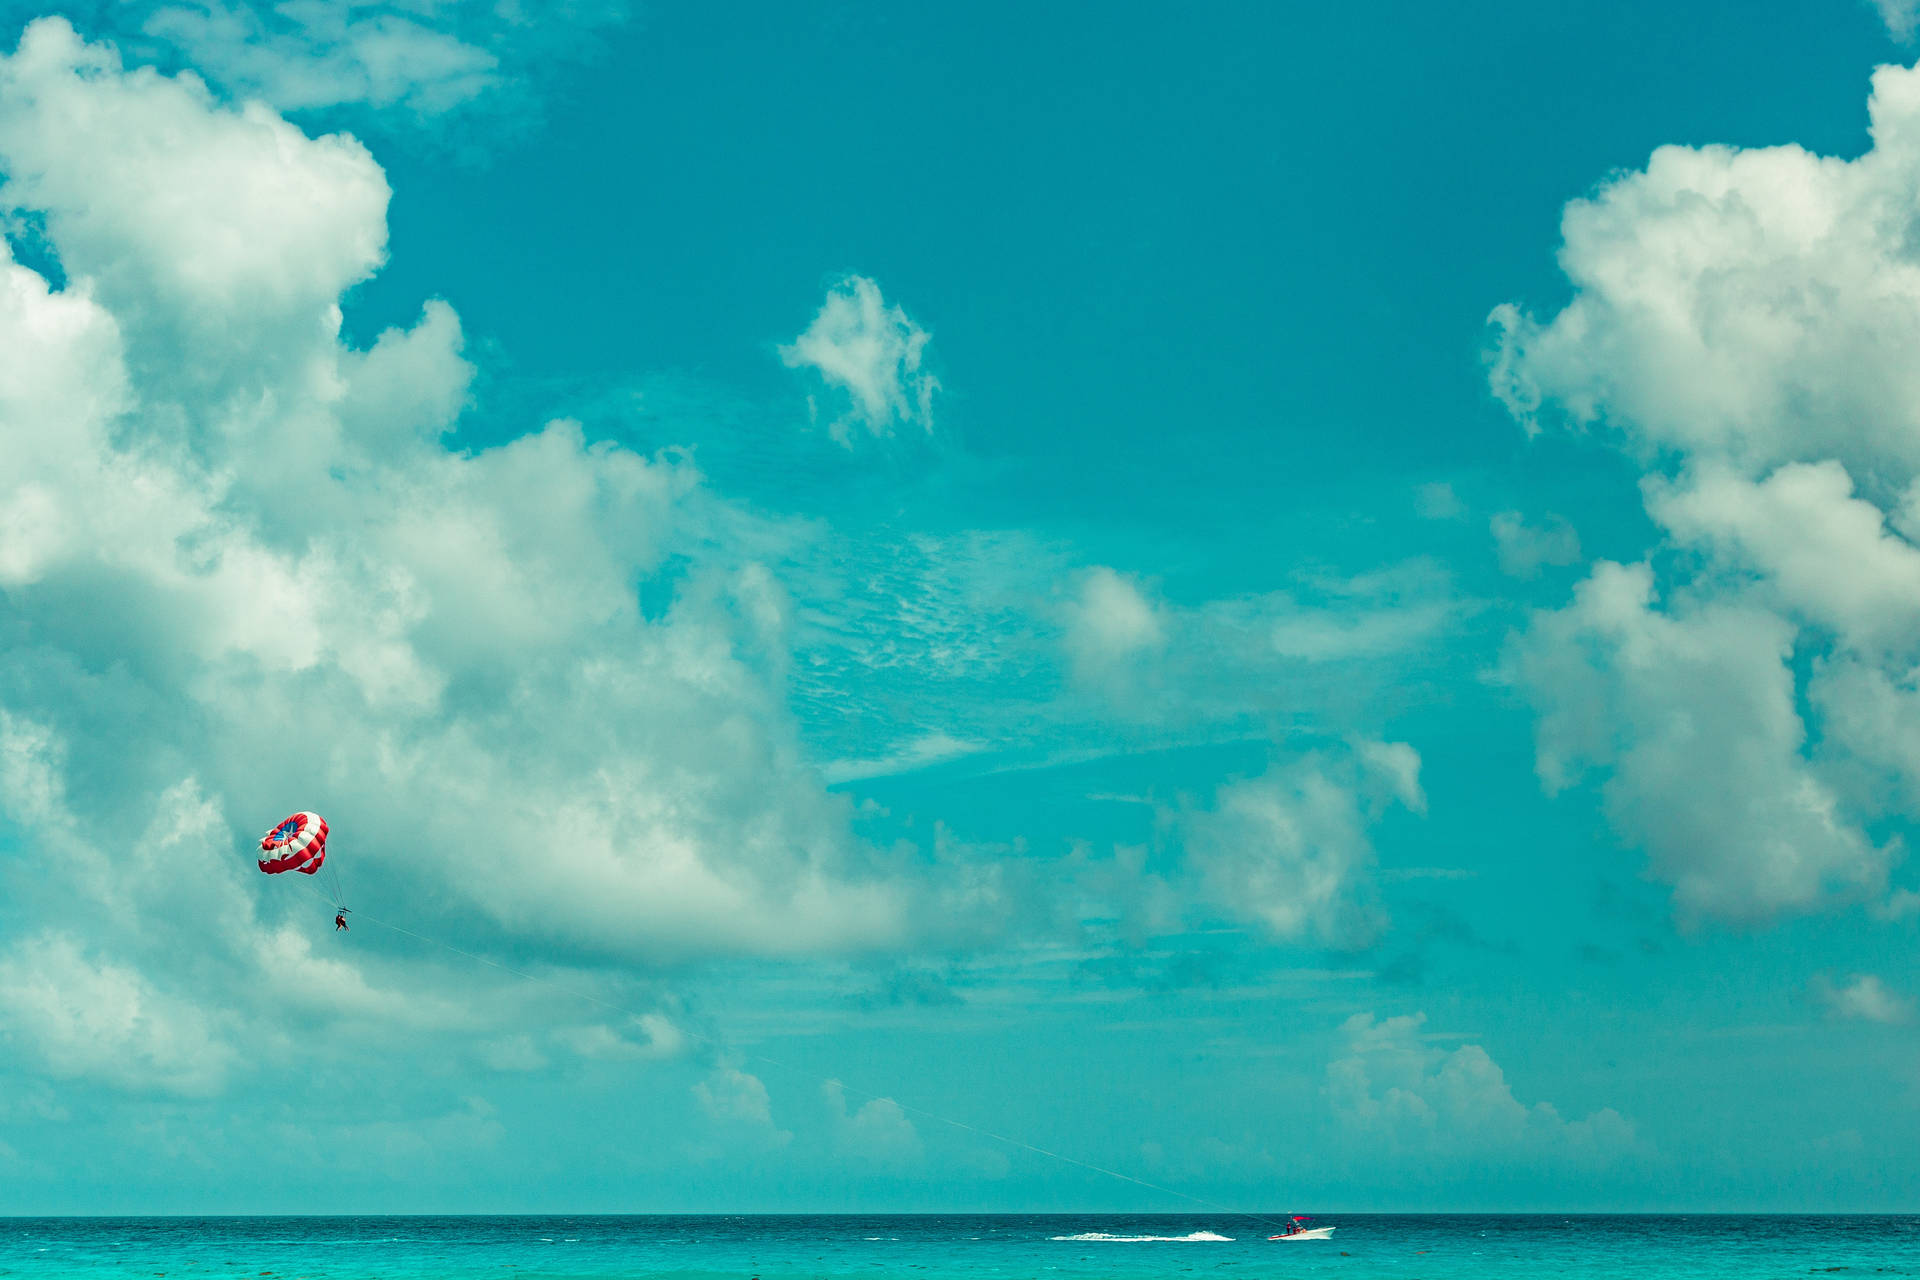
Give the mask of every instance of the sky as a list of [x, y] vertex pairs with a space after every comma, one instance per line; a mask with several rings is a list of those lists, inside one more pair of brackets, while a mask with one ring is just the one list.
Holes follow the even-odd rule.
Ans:
[[[721, 6], [600, 0], [101, 0], [60, 8], [5, 0], [0, 21], [0, 1213], [1098, 1211], [1920, 1210], [1920, 882], [1908, 862], [1920, 785], [1920, 15], [1908, 1], [1184, 6]], [[259, 835], [296, 809], [324, 813], [349, 933], [317, 879], [257, 871]]]

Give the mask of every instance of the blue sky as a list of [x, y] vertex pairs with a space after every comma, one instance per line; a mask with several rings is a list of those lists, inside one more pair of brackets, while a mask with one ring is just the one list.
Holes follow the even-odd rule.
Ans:
[[[1910, 1209], [1920, 1192], [1912, 810], [1920, 794], [1920, 498], [1919, 79], [1903, 4], [1374, 6], [1363, 14], [1224, 3], [1185, 13], [976, 6], [942, 12], [596, 4], [141, 3], [6, 7], [0, 79], [0, 433], [0, 1212], [1182, 1209], [1187, 1197], [1263, 1210]], [[253, 869], [256, 834], [298, 807], [322, 811], [357, 927], [337, 937], [314, 887]], [[1162, 1194], [944, 1124], [973, 1124], [1171, 1189]]]

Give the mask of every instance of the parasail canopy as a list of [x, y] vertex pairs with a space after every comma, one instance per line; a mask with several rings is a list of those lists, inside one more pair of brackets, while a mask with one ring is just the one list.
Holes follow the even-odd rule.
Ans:
[[261, 857], [258, 864], [262, 872], [274, 875], [295, 869], [309, 876], [317, 873], [325, 861], [328, 826], [325, 820], [315, 813], [303, 811], [292, 815], [270, 830], [260, 841]]

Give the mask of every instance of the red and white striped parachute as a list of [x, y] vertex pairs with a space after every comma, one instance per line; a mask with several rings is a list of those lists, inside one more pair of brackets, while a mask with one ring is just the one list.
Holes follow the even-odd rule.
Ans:
[[296, 870], [308, 875], [317, 874], [325, 860], [328, 826], [324, 819], [315, 813], [302, 811], [294, 814], [270, 830], [260, 841], [261, 858], [258, 863], [261, 872], [273, 874]]

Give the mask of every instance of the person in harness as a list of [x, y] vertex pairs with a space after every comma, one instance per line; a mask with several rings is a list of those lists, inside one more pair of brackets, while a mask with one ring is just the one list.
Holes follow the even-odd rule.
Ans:
[[336, 927], [336, 931], [345, 931], [350, 928], [344, 918], [347, 909], [343, 908], [337, 912], [334, 921]]

